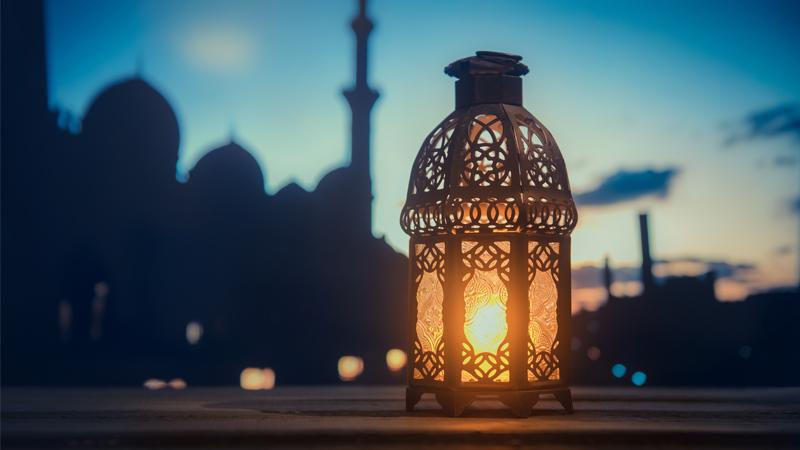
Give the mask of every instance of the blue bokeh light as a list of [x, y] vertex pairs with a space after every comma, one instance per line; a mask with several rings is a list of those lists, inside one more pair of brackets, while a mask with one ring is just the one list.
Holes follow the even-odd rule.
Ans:
[[637, 387], [642, 386], [646, 383], [647, 379], [647, 375], [643, 372], [639, 371], [632, 373], [631, 379], [632, 383]]
[[618, 363], [613, 365], [611, 371], [613, 376], [617, 378], [621, 378], [625, 376], [627, 369], [625, 365]]

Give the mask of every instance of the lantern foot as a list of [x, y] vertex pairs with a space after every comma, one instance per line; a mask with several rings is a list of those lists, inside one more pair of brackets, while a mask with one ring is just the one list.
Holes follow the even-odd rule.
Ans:
[[558, 387], [522, 390], [472, 389], [459, 391], [446, 387], [414, 386], [406, 386], [406, 411], [413, 411], [424, 393], [433, 393], [437, 402], [447, 416], [460, 417], [476, 398], [497, 400], [501, 402], [511, 411], [514, 416], [521, 418], [526, 418], [532, 415], [534, 407], [538, 402], [542, 395], [548, 395], [552, 394], [568, 414], [574, 413], [572, 398], [570, 389], [565, 387]]
[[436, 391], [435, 396], [437, 401], [443, 409], [446, 414], [452, 417], [460, 417], [466, 408], [471, 404], [474, 399], [474, 395], [467, 393], [462, 393], [446, 391]]
[[539, 395], [535, 393], [521, 392], [505, 394], [499, 396], [500, 401], [508, 407], [517, 418], [526, 418], [531, 415], [533, 407], [538, 401]]
[[408, 387], [406, 390], [406, 411], [410, 412], [414, 410], [415, 405], [419, 402], [423, 394], [423, 391]]
[[558, 390], [553, 393], [556, 399], [562, 406], [568, 414], [572, 414], [574, 411], [572, 398], [570, 389], [565, 389], [561, 390]]

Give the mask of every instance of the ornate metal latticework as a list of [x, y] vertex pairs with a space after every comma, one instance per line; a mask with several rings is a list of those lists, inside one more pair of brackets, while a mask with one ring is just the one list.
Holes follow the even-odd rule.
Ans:
[[410, 236], [411, 291], [410, 317], [414, 320], [409, 329], [414, 364], [409, 368], [407, 405], [410, 410], [424, 392], [433, 392], [446, 411], [457, 416], [477, 395], [495, 395], [520, 415], [528, 416], [540, 393], [552, 393], [570, 410], [568, 353], [570, 306], [569, 236], [578, 221], [564, 161], [555, 140], [548, 130], [521, 105], [521, 76], [528, 72], [518, 56], [479, 51], [477, 56], [457, 61], [446, 68], [446, 73], [456, 77], [456, 109], [426, 137], [413, 164], [406, 203], [401, 213], [401, 226]]

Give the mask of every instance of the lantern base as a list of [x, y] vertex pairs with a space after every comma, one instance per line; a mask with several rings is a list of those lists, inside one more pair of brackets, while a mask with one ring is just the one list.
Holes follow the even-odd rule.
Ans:
[[533, 407], [538, 401], [541, 394], [552, 394], [569, 415], [574, 412], [570, 388], [553, 388], [522, 390], [492, 390], [488, 389], [482, 390], [478, 389], [458, 390], [447, 388], [408, 386], [406, 390], [406, 410], [410, 412], [420, 400], [424, 393], [433, 393], [437, 401], [447, 415], [454, 417], [460, 417], [466, 408], [477, 398], [493, 398], [499, 400], [509, 408], [515, 416], [523, 418], [531, 416]]

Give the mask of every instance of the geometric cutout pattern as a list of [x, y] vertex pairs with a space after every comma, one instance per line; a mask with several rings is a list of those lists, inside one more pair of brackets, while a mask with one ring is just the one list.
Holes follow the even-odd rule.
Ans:
[[511, 186], [512, 180], [512, 173], [509, 166], [510, 153], [507, 144], [508, 136], [504, 133], [501, 119], [492, 114], [481, 114], [471, 119], [463, 159], [462, 169], [460, 173], [459, 186], [463, 187], [474, 186], [486, 187], [505, 186]]
[[524, 108], [510, 105], [482, 104], [456, 110], [434, 129], [424, 140], [413, 165], [406, 202], [401, 213], [401, 226], [408, 235], [415, 236], [493, 232], [524, 231], [554, 236], [569, 235], [577, 223], [577, 214], [570, 190], [565, 164], [558, 146], [549, 131]]
[[453, 133], [457, 122], [453, 117], [441, 123], [427, 138], [415, 160], [412, 172], [412, 194], [433, 192], [443, 190], [445, 186], [447, 161], [450, 150]]

